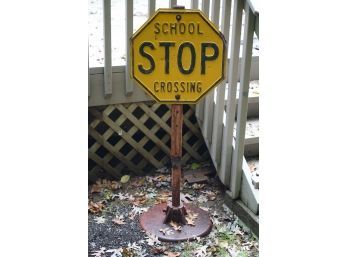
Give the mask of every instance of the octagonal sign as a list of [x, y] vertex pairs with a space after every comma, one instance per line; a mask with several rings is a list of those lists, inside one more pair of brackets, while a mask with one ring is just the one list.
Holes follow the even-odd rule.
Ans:
[[131, 37], [132, 51], [132, 76], [145, 90], [159, 102], [168, 103], [195, 103], [211, 90], [215, 86], [225, 78], [225, 65], [226, 59], [225, 40], [214, 24], [207, 19], [201, 11], [197, 10], [171, 9], [160, 9]]

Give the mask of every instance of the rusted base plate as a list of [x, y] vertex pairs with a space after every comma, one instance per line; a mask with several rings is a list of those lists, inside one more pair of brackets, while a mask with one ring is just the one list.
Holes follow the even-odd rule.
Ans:
[[[163, 223], [166, 215], [164, 211], [168, 208], [166, 203], [162, 203], [154, 206], [146, 212], [141, 215], [140, 220], [141, 227], [147, 232], [157, 236], [160, 241], [173, 241], [171, 242], [180, 241], [192, 240], [196, 237], [201, 237], [209, 234], [212, 228], [212, 223], [210, 218], [209, 213], [197, 207], [185, 203], [185, 208], [187, 212], [197, 213], [199, 215], [195, 221], [195, 226], [187, 225], [183, 225], [181, 231], [174, 230], [172, 226]], [[159, 230], [161, 229], [167, 232], [165, 234]], [[168, 233], [168, 229], [170, 232]]]

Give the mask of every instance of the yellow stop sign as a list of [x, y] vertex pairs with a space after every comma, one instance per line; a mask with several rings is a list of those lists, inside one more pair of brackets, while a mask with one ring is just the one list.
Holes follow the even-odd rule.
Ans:
[[195, 103], [198, 101], [215, 86], [224, 79], [225, 75], [226, 50], [225, 41], [222, 35], [212, 22], [207, 19], [201, 11], [197, 10], [171, 9], [160, 9], [135, 32], [131, 39], [132, 49], [132, 76], [145, 90], [159, 102], [168, 103]]

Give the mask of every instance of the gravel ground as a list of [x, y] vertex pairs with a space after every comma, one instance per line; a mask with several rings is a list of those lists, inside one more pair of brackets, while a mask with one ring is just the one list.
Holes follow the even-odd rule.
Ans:
[[[157, 173], [146, 177], [135, 177], [125, 184], [114, 182], [117, 187], [121, 185], [121, 188], [115, 189], [111, 189], [100, 184], [96, 193], [90, 193], [93, 189], [91, 185], [89, 187], [89, 203], [103, 201], [105, 207], [100, 212], [92, 213], [89, 210], [88, 219], [88, 226], [89, 256], [105, 257], [128, 256], [229, 256], [237, 257], [246, 256], [258, 256], [258, 241], [247, 228], [243, 228], [235, 215], [223, 206], [224, 188], [216, 177], [210, 177], [207, 184], [197, 184], [189, 185], [186, 183], [182, 185], [182, 193], [187, 196], [191, 203], [204, 208], [209, 211], [214, 225], [213, 230], [208, 236], [193, 242], [173, 243], [155, 242], [153, 246], [153, 240], [145, 234], [141, 228], [139, 222], [139, 214], [132, 215], [132, 210], [150, 207], [154, 205], [159, 199], [161, 200], [170, 194], [170, 174], [161, 174]], [[115, 224], [112, 220], [120, 215], [124, 215], [124, 224]], [[141, 203], [137, 202], [137, 195], [142, 195], [144, 200]], [[111, 249], [117, 249], [114, 253], [106, 251]], [[122, 249], [123, 253], [115, 254]], [[181, 255], [170, 255], [176, 253]]]

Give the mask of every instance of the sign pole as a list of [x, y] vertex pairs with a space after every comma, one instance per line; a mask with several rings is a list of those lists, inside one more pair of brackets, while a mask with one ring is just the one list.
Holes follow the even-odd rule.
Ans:
[[132, 51], [132, 77], [151, 95], [160, 103], [172, 104], [171, 109], [171, 149], [170, 153], [172, 168], [172, 197], [168, 202], [156, 204], [140, 216], [140, 225], [147, 233], [155, 236], [162, 241], [184, 241], [208, 235], [212, 228], [212, 223], [209, 213], [192, 203], [182, 202], [180, 190], [182, 171], [181, 161], [182, 155], [183, 104], [196, 103], [224, 79], [226, 62], [226, 47], [224, 38], [216, 26], [199, 10], [187, 10], [183, 7], [177, 6], [172, 9], [160, 9], [131, 37]]
[[183, 106], [180, 104], [173, 104], [171, 108], [171, 150], [172, 172], [172, 201], [173, 207], [180, 207], [180, 192], [181, 170], [182, 145], [182, 135], [183, 113]]
[[169, 223], [173, 221], [180, 224], [186, 224], [185, 216], [187, 213], [185, 208], [181, 201], [180, 195], [181, 173], [182, 142], [182, 136], [183, 114], [183, 104], [173, 104], [171, 107], [171, 151], [172, 173], [172, 203], [169, 202], [166, 211], [166, 215], [164, 223]]

